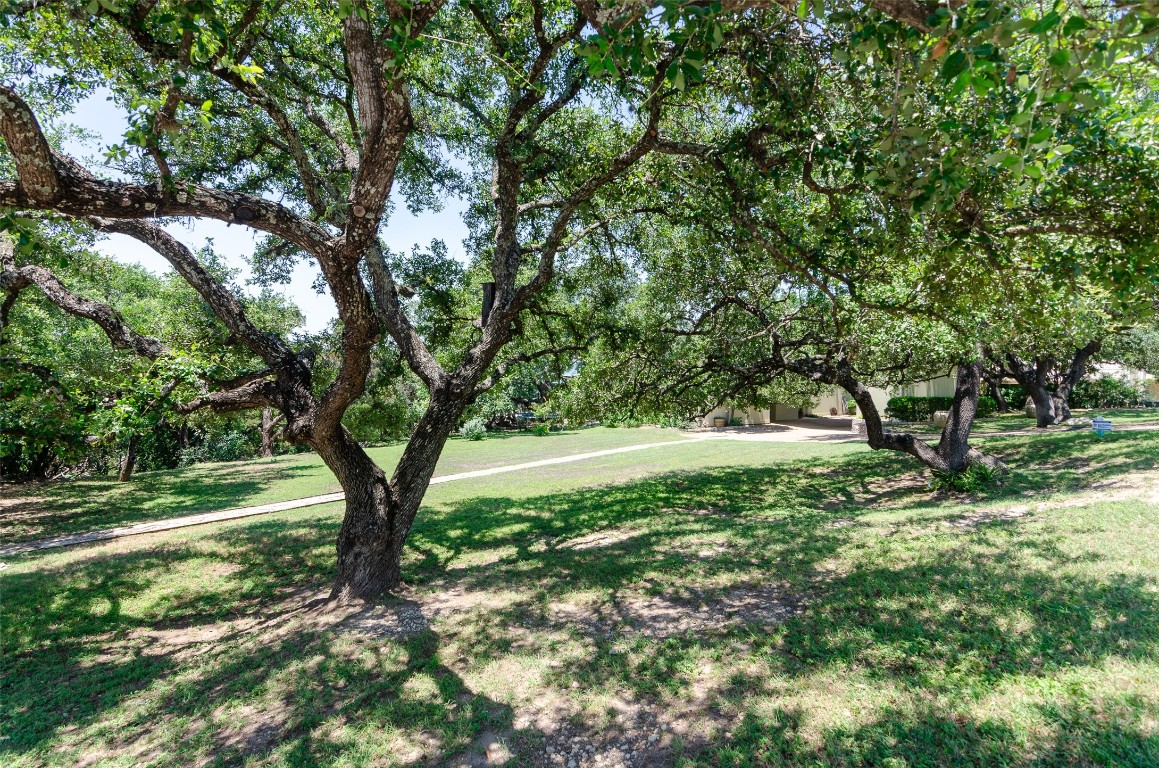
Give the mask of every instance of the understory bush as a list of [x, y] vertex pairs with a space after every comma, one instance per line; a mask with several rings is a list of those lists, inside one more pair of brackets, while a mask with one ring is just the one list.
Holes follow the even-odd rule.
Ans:
[[482, 440], [486, 435], [486, 424], [484, 419], [480, 417], [475, 417], [465, 422], [457, 432], [462, 437], [469, 440]]
[[953, 401], [952, 397], [931, 397], [898, 396], [890, 398], [887, 404], [886, 411], [887, 417], [909, 422], [926, 421], [931, 419], [936, 411], [949, 409]]
[[534, 424], [530, 428], [530, 432], [536, 436], [546, 436], [550, 434], [551, 430], [551, 424], [544, 422]]
[[256, 429], [232, 429], [221, 433], [210, 435], [196, 444], [181, 450], [178, 463], [182, 466], [205, 462], [221, 462], [252, 458], [258, 455], [260, 448], [260, 436]]
[[935, 491], [944, 492], [975, 493], [992, 485], [996, 477], [995, 471], [987, 465], [975, 463], [958, 472], [944, 472], [933, 470], [929, 486]]
[[[932, 419], [935, 412], [949, 410], [953, 405], [953, 397], [931, 397], [897, 396], [889, 399], [886, 410], [886, 417], [908, 422], [928, 421]], [[976, 416], [980, 418], [992, 415], [997, 411], [997, 403], [991, 396], [983, 396], [979, 398]]]
[[1020, 404], [1025, 403], [1029, 395], [1021, 385], [1013, 384], [1001, 384], [999, 388], [1008, 407], [1017, 410]]
[[1145, 393], [1142, 386], [1126, 379], [1112, 376], [1102, 376], [1097, 378], [1080, 380], [1073, 388], [1069, 403], [1072, 408], [1100, 408], [1139, 407], [1145, 401]]

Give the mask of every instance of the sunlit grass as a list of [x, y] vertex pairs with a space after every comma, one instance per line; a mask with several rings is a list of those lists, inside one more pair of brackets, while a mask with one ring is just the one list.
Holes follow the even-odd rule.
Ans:
[[987, 441], [1016, 471], [979, 497], [933, 497], [910, 459], [849, 444], [698, 443], [432, 487], [405, 560], [408, 588], [401, 598], [347, 617], [309, 607], [329, 586], [340, 504], [12, 559], [0, 576], [4, 623], [1, 763], [8, 765], [441, 765], [455, 756], [479, 760], [478, 735], [500, 733], [521, 765], [540, 765], [561, 716], [591, 742], [620, 727], [623, 707], [645, 709], [668, 727], [647, 753], [655, 765], [1155, 766], [1159, 753], [1159, 432], [1120, 433], [1102, 439], [1078, 432]]
[[[181, 469], [137, 473], [132, 482], [119, 484], [114, 477], [80, 479], [36, 485], [0, 485], [6, 503], [0, 509], [0, 541], [10, 542], [218, 510], [250, 506], [336, 492], [341, 490], [334, 476], [315, 453], [281, 455], [271, 459], [201, 464]], [[477, 442], [451, 438], [444, 451], [435, 474], [448, 474], [648, 443], [681, 439], [678, 430], [592, 428], [534, 436], [527, 433], [499, 433]], [[385, 469], [392, 469], [402, 454], [402, 443], [368, 449], [371, 456]]]

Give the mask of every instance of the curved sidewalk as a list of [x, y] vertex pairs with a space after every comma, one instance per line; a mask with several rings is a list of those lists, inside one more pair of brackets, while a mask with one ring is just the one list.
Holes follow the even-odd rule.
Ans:
[[[344, 493], [339, 492], [249, 507], [201, 513], [180, 517], [23, 542], [0, 547], [0, 558], [40, 550], [108, 540], [248, 517], [342, 501], [345, 497]], [[617, 454], [665, 446], [687, 444], [693, 440], [681, 439], [604, 450], [451, 474], [432, 478], [431, 485], [584, 460]]]

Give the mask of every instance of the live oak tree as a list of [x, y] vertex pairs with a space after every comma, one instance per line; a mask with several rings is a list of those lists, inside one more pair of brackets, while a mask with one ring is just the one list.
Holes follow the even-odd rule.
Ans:
[[[841, 34], [887, 29], [922, 53], [925, 32], [969, 50], [978, 22], [956, 38], [955, 7], [911, 0], [872, 0], [873, 14], [853, 2], [830, 17], [800, 22], [797, 4], [742, 0], [712, 6], [546, 2], [340, 2], [338, 8], [247, 2], [62, 2], [9, 2], [3, 42], [7, 62], [0, 91], [0, 129], [13, 172], [0, 186], [0, 203], [17, 212], [44, 212], [138, 239], [165, 257], [261, 365], [232, 381], [213, 380], [184, 408], [224, 411], [273, 408], [284, 418], [283, 437], [316, 450], [346, 490], [346, 512], [339, 538], [334, 598], [373, 597], [400, 584], [402, 549], [442, 447], [466, 408], [528, 350], [509, 361], [502, 354], [576, 242], [617, 216], [639, 215], [623, 180], [654, 152], [683, 153], [716, 108], [736, 101], [737, 91], [713, 80], [716, 57], [750, 68], [762, 58], [760, 24], [773, 19], [786, 49], [825, 39], [829, 25]], [[421, 203], [462, 178], [487, 192], [471, 213], [487, 236], [476, 244], [494, 285], [491, 309], [460, 348], [434, 352], [419, 330], [378, 237], [396, 190]], [[320, 393], [314, 387], [313, 354], [262, 327], [164, 224], [184, 218], [215, 219], [267, 235], [259, 254], [278, 260], [308, 259], [318, 266], [341, 322], [342, 356], [332, 382]], [[343, 424], [343, 417], [364, 391], [375, 347], [384, 333], [428, 391], [429, 401], [392, 476], [375, 466]], [[80, 297], [31, 259], [6, 260], [0, 282], [6, 297], [35, 287], [67, 311], [98, 323], [115, 346], [150, 358], [160, 355], [159, 342], [132, 329], [111, 307]], [[109, 148], [107, 168], [87, 167], [54, 144], [62, 113], [93, 89], [109, 93], [131, 116], [124, 143]], [[686, 101], [697, 90], [723, 93], [719, 100]], [[796, 37], [785, 37], [785, 18], [797, 25]], [[982, 65], [1001, 54], [976, 55]]]
[[1013, 378], [1028, 395], [1034, 406], [1037, 427], [1047, 427], [1070, 419], [1069, 396], [1099, 357], [1104, 343], [1121, 331], [1124, 319], [1132, 309], [1136, 313], [1142, 308], [1138, 303], [1125, 307], [1102, 294], [1098, 287], [1082, 281], [1072, 290], [1044, 286], [1022, 298], [1020, 312], [1001, 314], [994, 313], [985, 348], [992, 379]]
[[[137, 239], [158, 251], [202, 297], [235, 339], [262, 363], [231, 382], [213, 380], [184, 409], [276, 409], [284, 419], [283, 436], [316, 449], [346, 491], [346, 513], [339, 537], [334, 598], [373, 597], [400, 585], [402, 549], [444, 442], [469, 404], [510, 365], [500, 355], [534, 301], [554, 280], [558, 256], [623, 205], [615, 185], [667, 132], [679, 136], [679, 122], [668, 114], [674, 93], [667, 70], [683, 44], [654, 31], [657, 62], [638, 75], [611, 82], [597, 78], [576, 48], [589, 21], [582, 7], [537, 1], [510, 6], [486, 3], [340, 3], [337, 9], [262, 3], [11, 4], [4, 37], [9, 62], [0, 91], [0, 127], [15, 173], [0, 185], [0, 203], [18, 212], [46, 212]], [[461, 160], [490, 185], [477, 213], [490, 224], [484, 257], [494, 284], [493, 306], [461, 348], [438, 359], [417, 329], [378, 237], [397, 184], [418, 199], [454, 179], [456, 171], [439, 153], [455, 143], [471, 148]], [[255, 324], [238, 301], [163, 224], [179, 218], [214, 219], [267, 234], [261, 253], [277, 259], [310, 258], [317, 266], [338, 309], [343, 344], [336, 376], [321, 394], [313, 390], [313, 354]], [[373, 463], [341, 421], [365, 388], [375, 346], [385, 333], [427, 389], [430, 401], [391, 477]], [[92, 89], [105, 89], [131, 116], [125, 143], [109, 148], [107, 170], [86, 167], [54, 146], [51, 118]], [[5, 296], [37, 288], [63, 309], [98, 323], [116, 346], [153, 359], [164, 353], [159, 341], [136, 332], [113, 309], [72, 292], [44, 268], [23, 258], [6, 260], [0, 280]]]
[[[728, 401], [760, 405], [813, 401], [820, 392], [838, 387], [850, 393], [866, 423], [870, 447], [906, 452], [934, 470], [953, 473], [974, 462], [996, 467], [996, 460], [970, 447], [968, 437], [978, 403], [981, 368], [975, 341], [931, 317], [873, 309], [854, 299], [839, 285], [817, 278], [812, 284], [801, 279], [801, 272], [770, 260], [761, 245], [736, 233], [704, 232], [698, 227], [662, 226], [653, 247], [646, 250], [642, 266], [647, 276], [625, 316], [625, 328], [617, 341], [602, 343], [585, 361], [578, 379], [570, 387], [568, 406], [580, 414], [628, 409], [645, 415], [699, 416]], [[914, 434], [885, 427], [869, 389], [943, 375], [958, 367], [958, 388], [948, 424], [939, 443], [933, 446]], [[874, 295], [875, 286], [862, 285], [865, 294]]]
[[[1155, 175], [1153, 74], [1094, 64], [1088, 19], [1030, 12], [990, 18], [987, 11], [952, 26], [936, 44], [924, 41], [887, 22], [813, 40], [778, 61], [768, 54], [750, 63], [743, 89], [747, 110], [730, 137], [661, 145], [683, 187], [671, 205], [688, 209], [684, 228], [662, 233], [645, 262], [653, 288], [641, 305], [642, 350], [596, 358], [592, 379], [616, 380], [653, 410], [702, 409], [739, 393], [760, 403], [761, 389], [792, 376], [847, 389], [866, 417], [869, 445], [908, 452], [938, 471], [957, 471], [974, 461], [994, 462], [970, 448], [968, 438], [980, 391], [983, 351], [1010, 342], [1008, 318], [1030, 320], [1047, 311], [1084, 346], [1088, 336], [1074, 328], [1074, 296], [1088, 290], [1116, 297], [1155, 291], [1157, 198], [1137, 181]], [[920, 356], [940, 345], [942, 373], [956, 363], [959, 388], [938, 445], [884, 427], [865, 384], [923, 378]], [[1033, 44], [997, 45], [1017, 24], [1039, 38]], [[776, 77], [764, 77], [759, 66], [775, 60]], [[698, 231], [691, 245], [675, 246], [688, 230]], [[993, 36], [985, 45], [968, 45], [972, 35]], [[1080, 42], [1057, 37], [1064, 28]]]
[[[228, 343], [229, 334], [188, 283], [175, 275], [155, 276], [140, 267], [121, 264], [91, 251], [91, 240], [83, 232], [55, 227], [53, 232], [41, 230], [37, 260], [73, 290], [99, 302], [115, 301], [126, 323], [161, 341], [168, 351], [156, 360], [113, 348], [99, 326], [64, 312], [38, 292], [11, 293], [0, 311], [0, 473], [9, 478], [38, 477], [81, 468], [98, 469], [120, 460], [123, 480], [131, 477], [138, 452], [155, 468], [178, 460], [178, 450], [187, 446], [191, 429], [208, 440], [233, 428], [223, 417], [192, 417], [176, 412], [182, 397], [194, 396], [198, 371], [224, 377], [251, 369], [253, 363], [245, 349]], [[302, 322], [296, 307], [275, 294], [264, 292], [242, 299], [249, 313], [270, 328], [285, 332]], [[199, 254], [207, 268], [228, 284], [232, 277], [209, 248]], [[0, 249], [10, 251], [14, 244], [4, 239]]]

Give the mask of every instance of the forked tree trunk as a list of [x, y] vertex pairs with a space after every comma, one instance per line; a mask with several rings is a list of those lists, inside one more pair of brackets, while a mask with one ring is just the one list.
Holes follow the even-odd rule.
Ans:
[[442, 450], [468, 403], [434, 399], [414, 431], [392, 476], [389, 480], [345, 429], [336, 439], [316, 446], [323, 459], [335, 473], [346, 494], [346, 512], [337, 542], [338, 568], [330, 599], [339, 601], [375, 599], [400, 587], [403, 548]]
[[850, 394], [857, 403], [865, 421], [868, 443], [871, 448], [902, 451], [916, 458], [932, 470], [948, 473], [958, 473], [974, 462], [993, 468], [1001, 467], [1001, 462], [997, 458], [982, 453], [969, 445], [969, 437], [977, 411], [982, 381], [982, 363], [959, 365], [955, 394], [948, 418], [938, 443], [934, 446], [910, 433], [900, 433], [885, 430], [869, 389], [855, 378], [849, 369], [839, 371], [838, 382]]
[[140, 435], [132, 434], [129, 439], [125, 454], [122, 461], [119, 476], [118, 478], [119, 482], [127, 482], [131, 480], [135, 467], [137, 459], [137, 449]]
[[1086, 376], [1087, 368], [1090, 358], [1101, 350], [1101, 340], [1095, 340], [1075, 352], [1067, 371], [1060, 381], [1055, 393], [1056, 410], [1060, 416], [1059, 421], [1064, 421], [1069, 419], [1071, 415], [1069, 400], [1075, 386]]
[[1036, 427], [1043, 428], [1066, 421], [1071, 415], [1068, 401], [1074, 386], [1085, 376], [1088, 362], [1101, 348], [1101, 341], [1095, 340], [1075, 350], [1065, 374], [1054, 392], [1049, 390], [1050, 376], [1054, 369], [1055, 359], [1047, 357], [1036, 358], [1030, 365], [1011, 355], [1007, 355], [1007, 361], [1011, 372], [1027, 392], [1035, 406]]

